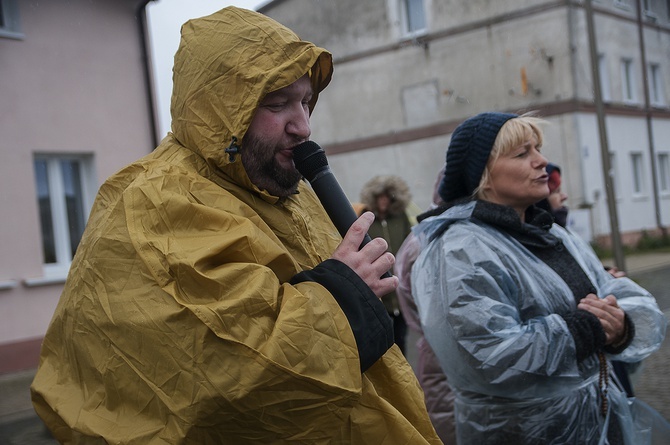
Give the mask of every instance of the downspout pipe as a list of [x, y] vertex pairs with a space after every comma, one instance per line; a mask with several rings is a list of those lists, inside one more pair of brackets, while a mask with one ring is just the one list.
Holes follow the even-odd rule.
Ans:
[[636, 0], [637, 24], [642, 70], [645, 116], [648, 139], [648, 148], [650, 159], [652, 182], [653, 199], [656, 224], [664, 238], [667, 234], [666, 230], [662, 223], [659, 199], [658, 182], [656, 166], [656, 158], [650, 101], [648, 69], [646, 54], [646, 48], [644, 36], [643, 14], [641, 0]]
[[147, 5], [154, 0], [141, 0], [137, 7], [135, 16], [138, 23], [144, 77], [146, 96], [148, 106], [152, 144], [150, 151], [158, 146], [160, 139], [158, 135], [158, 128], [153, 84], [152, 77], [152, 70], [151, 61], [149, 53], [148, 31], [146, 9]]
[[604, 105], [602, 98], [600, 76], [598, 66], [598, 55], [596, 37], [592, 4], [592, 0], [585, 0], [585, 7], [587, 30], [588, 34], [592, 81], [594, 89], [594, 99], [596, 107], [597, 118], [600, 142], [602, 170], [605, 185], [610, 223], [611, 240], [616, 268], [624, 271], [626, 270], [616, 205], [616, 198], [614, 192], [614, 188], [606, 128]]

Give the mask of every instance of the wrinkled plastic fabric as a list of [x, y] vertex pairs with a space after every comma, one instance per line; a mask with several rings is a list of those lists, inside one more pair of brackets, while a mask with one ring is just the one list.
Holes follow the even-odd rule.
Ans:
[[419, 383], [423, 389], [428, 413], [439, 437], [445, 444], [455, 444], [454, 400], [456, 396], [448, 383], [446, 375], [442, 369], [432, 349], [426, 340], [422, 329], [419, 314], [411, 290], [411, 270], [421, 250], [421, 243], [411, 232], [403, 243], [396, 256], [396, 261], [394, 265], [394, 273], [399, 279], [399, 284], [396, 291], [403, 316], [409, 327], [417, 334], [418, 338], [416, 343], [417, 355], [415, 370]]
[[[453, 207], [441, 215], [426, 220], [414, 230], [425, 246], [412, 270], [412, 286], [425, 334], [457, 394], [456, 408], [458, 444], [505, 443], [538, 444], [591, 443], [606, 443], [605, 419], [600, 415], [599, 364], [596, 354], [577, 364], [574, 342], [565, 322], [558, 314], [575, 311], [576, 303], [567, 284], [552, 270], [511, 237], [490, 226], [468, 219], [474, 206], [472, 202]], [[555, 224], [550, 231], [560, 238], [597, 288], [600, 298], [613, 293], [636, 327], [635, 337], [629, 347], [614, 359], [627, 361], [640, 361], [659, 348], [664, 337], [667, 322], [651, 294], [627, 278], [614, 279], [606, 272], [590, 247], [578, 237]], [[625, 394], [612, 382], [608, 395], [612, 415], [616, 415], [629, 445], [642, 444], [639, 428], [635, 426]]]
[[[292, 276], [327, 259], [341, 239], [312, 191], [302, 183], [297, 194], [282, 201], [252, 186], [238, 157], [223, 153], [233, 138], [242, 139], [257, 103], [266, 93], [292, 83], [310, 69], [317, 93], [327, 84], [331, 74], [330, 54], [303, 41], [268, 18], [232, 7], [221, 12], [184, 24], [182, 43], [175, 59], [175, 92], [172, 105], [173, 130], [151, 154], [115, 174], [101, 187], [63, 292], [43, 344], [39, 369], [31, 388], [34, 408], [60, 442], [70, 444], [329, 444], [352, 443], [405, 445], [439, 443], [424, 408], [422, 394], [409, 364], [395, 346], [362, 375], [354, 336], [343, 312], [326, 289], [314, 282], [289, 285]], [[273, 59], [279, 45], [290, 64]]]

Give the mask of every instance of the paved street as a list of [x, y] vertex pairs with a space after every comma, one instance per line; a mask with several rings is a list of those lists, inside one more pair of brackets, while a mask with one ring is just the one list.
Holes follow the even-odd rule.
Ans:
[[33, 410], [30, 401], [29, 388], [35, 370], [9, 375], [0, 376], [0, 445], [52, 445], [57, 443], [50, 435]]
[[[11, 375], [0, 375], [0, 445], [52, 445], [58, 443], [51, 438], [40, 420], [35, 414], [30, 403], [29, 388], [35, 370], [31, 370]], [[646, 402], [660, 412], [666, 419], [670, 419], [670, 338], [670, 331], [660, 350], [645, 361], [633, 377], [637, 397]], [[670, 275], [670, 254], [662, 254], [627, 260], [629, 276], [651, 292], [656, 298], [661, 309], [670, 317], [670, 287], [667, 280]], [[417, 338], [410, 336], [408, 340], [408, 359], [413, 365], [416, 360], [416, 352], [413, 347]]]
[[[634, 390], [637, 397], [646, 402], [661, 413], [666, 419], [670, 419], [670, 329], [661, 348], [661, 349], [644, 361], [639, 371], [633, 376], [634, 382]], [[653, 271], [636, 274], [633, 278], [641, 285], [650, 291], [656, 298], [660, 308], [665, 312], [666, 318], [670, 316], [670, 288], [668, 281], [670, 266]]]

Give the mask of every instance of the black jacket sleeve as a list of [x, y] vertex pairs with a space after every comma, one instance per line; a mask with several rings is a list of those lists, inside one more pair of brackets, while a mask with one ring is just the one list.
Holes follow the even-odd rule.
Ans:
[[577, 360], [580, 362], [592, 354], [603, 350], [606, 340], [606, 336], [598, 318], [594, 315], [584, 310], [579, 309], [574, 312], [562, 315], [574, 340], [576, 350]]
[[309, 281], [317, 282], [328, 290], [338, 303], [345, 314], [352, 329], [356, 342], [360, 359], [361, 372], [365, 371], [377, 361], [394, 343], [393, 324], [382, 302], [353, 270], [343, 263], [333, 259], [329, 259], [317, 265], [314, 269], [304, 271], [297, 274], [290, 280], [291, 284]]

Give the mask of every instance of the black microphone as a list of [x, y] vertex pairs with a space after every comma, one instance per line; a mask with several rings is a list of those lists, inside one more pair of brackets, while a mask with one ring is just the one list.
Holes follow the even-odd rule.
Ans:
[[[318, 144], [312, 141], [306, 141], [295, 147], [293, 151], [293, 159], [297, 169], [310, 183], [313, 189], [340, 235], [344, 237], [350, 227], [356, 221], [357, 216], [351, 204], [347, 198], [329, 167], [325, 152]], [[371, 240], [370, 236], [366, 233], [360, 247], [361, 248]], [[386, 272], [383, 277], [391, 277], [390, 273]]]

